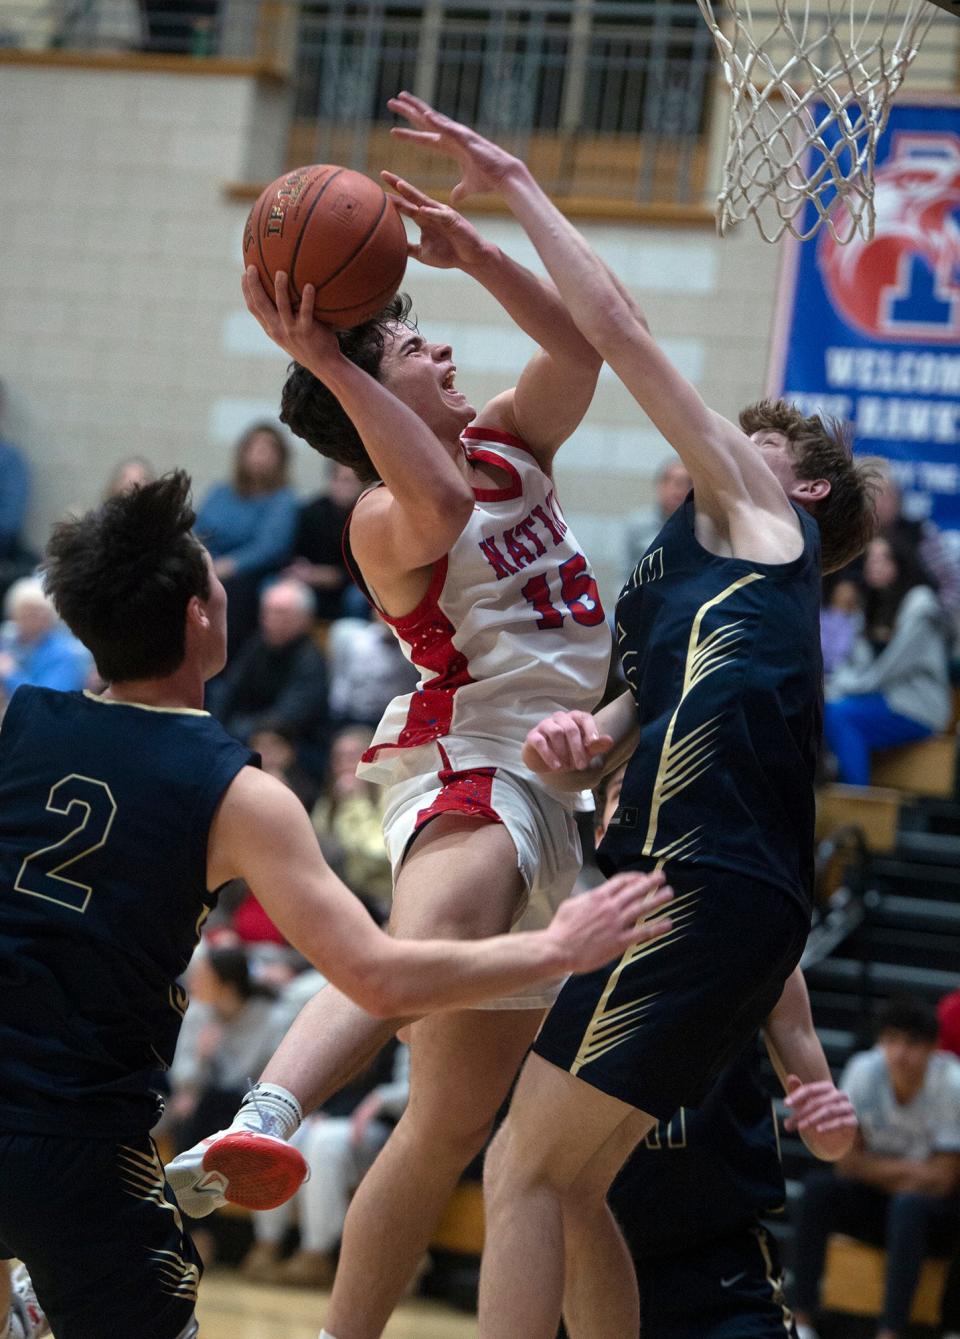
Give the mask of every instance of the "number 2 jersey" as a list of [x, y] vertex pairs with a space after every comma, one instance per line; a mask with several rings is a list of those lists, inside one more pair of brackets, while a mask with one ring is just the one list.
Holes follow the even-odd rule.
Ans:
[[13, 695], [0, 730], [0, 1130], [120, 1138], [145, 1133], [157, 1119], [156, 1078], [171, 1062], [187, 999], [176, 978], [184, 971], [216, 897], [206, 887], [208, 832], [218, 804], [241, 767], [257, 759], [204, 711], [159, 709], [23, 686]]
[[[475, 510], [448, 554], [435, 564], [430, 588], [417, 607], [403, 618], [387, 618], [407, 659], [419, 670], [422, 679], [413, 693], [396, 698], [388, 707], [357, 774], [386, 785], [431, 772], [500, 766], [535, 780], [519, 760], [527, 732], [555, 710], [593, 710], [604, 693], [612, 643], [594, 576], [561, 512], [552, 483], [523, 442], [507, 433], [469, 427], [461, 440], [468, 460], [495, 466], [507, 477], [502, 486], [474, 488]], [[356, 573], [346, 537], [347, 557]]]

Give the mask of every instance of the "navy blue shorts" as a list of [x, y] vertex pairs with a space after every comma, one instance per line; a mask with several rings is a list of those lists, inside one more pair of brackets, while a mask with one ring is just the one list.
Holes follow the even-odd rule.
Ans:
[[[666, 872], [676, 897], [667, 910], [674, 928], [660, 940], [632, 947], [620, 959], [597, 971], [568, 978], [533, 1047], [538, 1055], [597, 1088], [661, 1120], [668, 1120], [680, 1106], [698, 1107], [722, 1069], [744, 1049], [777, 1002], [787, 978], [799, 961], [809, 931], [809, 917], [787, 894], [759, 882], [720, 870], [668, 866]], [[653, 868], [652, 860], [637, 867]]]
[[793, 1319], [784, 1296], [781, 1264], [775, 1240], [758, 1225], [683, 1253], [641, 1261], [637, 1267], [641, 1304], [641, 1339], [797, 1339]]
[[201, 1265], [149, 1137], [118, 1145], [108, 1140], [0, 1133], [0, 1258], [18, 1257], [27, 1265], [40, 1303], [57, 1339], [173, 1339], [190, 1332]]

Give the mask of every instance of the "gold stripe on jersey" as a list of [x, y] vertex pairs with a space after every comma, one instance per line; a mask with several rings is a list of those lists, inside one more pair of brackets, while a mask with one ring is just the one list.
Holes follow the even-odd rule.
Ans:
[[700, 824], [691, 830], [656, 850], [653, 854], [661, 866], [669, 860], [688, 859], [695, 854], [700, 843], [700, 834], [704, 825]]
[[169, 988], [168, 995], [168, 1001], [172, 1010], [182, 1018], [184, 1017], [189, 1003], [189, 996], [187, 992], [178, 982], [174, 982]]
[[634, 999], [608, 1009], [608, 1003], [624, 971], [639, 961], [684, 937], [684, 928], [696, 913], [696, 906], [702, 887], [674, 899], [665, 910], [661, 909], [656, 915], [669, 914], [673, 928], [665, 935], [651, 943], [637, 942], [627, 949], [613, 969], [584, 1034], [570, 1070], [574, 1077], [585, 1066], [617, 1047], [639, 1030], [657, 992]]
[[196, 1301], [200, 1277], [198, 1265], [185, 1260], [179, 1253], [168, 1250], [158, 1249], [150, 1253], [152, 1260], [156, 1263], [159, 1282], [164, 1291], [171, 1295]]
[[784, 1329], [788, 1335], [792, 1335], [794, 1318], [793, 1314], [787, 1303], [784, 1291], [784, 1282], [782, 1274], [775, 1276], [773, 1263], [769, 1248], [767, 1234], [762, 1227], [757, 1227], [754, 1231], [763, 1260], [765, 1271], [765, 1280], [770, 1285], [773, 1303], [781, 1309]]
[[165, 1190], [166, 1183], [163, 1168], [156, 1153], [152, 1148], [149, 1153], [126, 1146], [118, 1145], [118, 1170], [126, 1192], [135, 1198], [156, 1204], [160, 1208], [172, 1213], [178, 1229], [182, 1234], [183, 1224], [179, 1209], [166, 1197]]
[[710, 767], [714, 752], [713, 742], [720, 725], [720, 716], [714, 716], [692, 728], [686, 735], [674, 738], [679, 712], [687, 697], [708, 677], [736, 660], [736, 649], [743, 636], [743, 619], [723, 624], [700, 641], [700, 631], [706, 614], [745, 586], [763, 578], [763, 573], [751, 572], [740, 578], [701, 606], [694, 617], [689, 637], [682, 691], [667, 728], [652, 797], [650, 816], [643, 851], [644, 855], [654, 855], [661, 806], [684, 790]]

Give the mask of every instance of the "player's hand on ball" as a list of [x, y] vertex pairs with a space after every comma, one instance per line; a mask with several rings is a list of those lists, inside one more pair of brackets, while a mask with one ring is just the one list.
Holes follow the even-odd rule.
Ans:
[[586, 972], [600, 967], [623, 954], [630, 946], [655, 940], [673, 928], [669, 917], [652, 918], [672, 900], [673, 890], [665, 884], [664, 875], [660, 871], [648, 874], [632, 873], [617, 875], [590, 892], [570, 898], [559, 907], [546, 933], [561, 943], [567, 970], [573, 972]]
[[240, 283], [247, 307], [269, 337], [294, 359], [323, 379], [323, 369], [342, 357], [336, 335], [332, 327], [319, 323], [313, 316], [315, 292], [313, 285], [304, 285], [300, 306], [295, 312], [290, 298], [288, 276], [279, 270], [275, 277], [276, 304], [272, 301], [263, 286], [256, 268], [248, 266]]
[[578, 772], [590, 769], [598, 771], [603, 757], [613, 747], [612, 736], [600, 733], [593, 715], [583, 711], [554, 712], [528, 733], [522, 752], [523, 763], [530, 769], [547, 777], [556, 772]]
[[438, 268], [468, 268], [480, 264], [489, 250], [479, 232], [457, 211], [433, 199], [390, 171], [382, 171], [380, 175], [396, 194], [393, 198], [399, 211], [411, 219], [420, 230], [420, 242], [409, 244], [409, 255], [426, 265]]
[[391, 133], [395, 136], [445, 154], [455, 159], [460, 166], [461, 178], [450, 194], [451, 204], [457, 204], [470, 195], [497, 192], [508, 174], [523, 167], [521, 161], [491, 141], [484, 138], [468, 127], [439, 113], [424, 101], [407, 92], [402, 92], [387, 102], [390, 109], [410, 122], [410, 127], [393, 127]]
[[783, 1124], [790, 1133], [798, 1133], [817, 1158], [829, 1161], [836, 1161], [846, 1155], [853, 1146], [858, 1126], [856, 1114], [849, 1097], [831, 1082], [826, 1080], [803, 1084], [797, 1075], [790, 1074], [787, 1079], [788, 1091], [784, 1102], [791, 1112]]

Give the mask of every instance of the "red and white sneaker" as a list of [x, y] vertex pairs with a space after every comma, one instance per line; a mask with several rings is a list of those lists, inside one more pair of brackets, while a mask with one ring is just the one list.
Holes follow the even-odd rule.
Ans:
[[204, 1217], [228, 1202], [256, 1210], [271, 1209], [283, 1203], [293, 1195], [309, 1174], [303, 1155], [293, 1145], [275, 1136], [248, 1129], [234, 1128], [214, 1134], [176, 1157], [166, 1166], [166, 1176], [182, 1210], [193, 1218]]
[[40, 1339], [51, 1334], [50, 1329], [43, 1311], [39, 1304], [26, 1266], [21, 1264], [14, 1269], [11, 1274], [12, 1297], [11, 1301], [12, 1309], [22, 1328], [24, 1339]]

